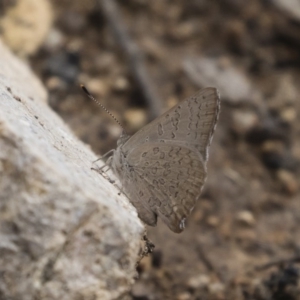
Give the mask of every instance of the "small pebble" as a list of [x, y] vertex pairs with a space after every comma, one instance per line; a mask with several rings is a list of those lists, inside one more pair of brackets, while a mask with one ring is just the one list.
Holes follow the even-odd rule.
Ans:
[[192, 277], [188, 279], [187, 283], [188, 287], [192, 288], [193, 289], [197, 289], [199, 288], [208, 286], [208, 285], [210, 282], [210, 278], [208, 276], [204, 275], [198, 275], [193, 277]]
[[209, 290], [212, 294], [216, 294], [221, 292], [224, 291], [224, 284], [217, 282], [215, 283], [213, 283], [208, 286]]
[[199, 222], [203, 219], [204, 215], [203, 211], [201, 210], [196, 210], [193, 214], [193, 219], [195, 222]]
[[135, 131], [138, 130], [146, 124], [147, 120], [147, 118], [145, 110], [134, 108], [130, 109], [129, 109], [124, 113], [124, 117], [126, 121], [130, 127], [130, 129]]
[[250, 211], [244, 210], [245, 211], [241, 211], [237, 214], [236, 219], [239, 223], [244, 224], [242, 225], [253, 226], [255, 223], [255, 219], [253, 215]]
[[200, 58], [190, 57], [185, 59], [184, 64], [184, 70], [191, 81], [200, 87], [207, 86], [217, 86], [222, 98], [231, 103], [235, 104], [252, 99], [260, 95], [259, 91], [252, 87], [252, 85], [247, 75], [232, 64], [230, 65], [228, 62], [224, 63], [224, 59]]
[[293, 157], [291, 152], [287, 149], [283, 141], [277, 140], [268, 140], [262, 144], [261, 150], [262, 152], [262, 160], [266, 167], [276, 170], [279, 169], [287, 169], [291, 170], [296, 168], [298, 164], [298, 160]]
[[197, 29], [197, 28], [194, 23], [189, 21], [178, 25], [177, 27], [176, 25], [176, 30], [173, 31], [173, 36], [179, 40], [183, 40], [191, 38], [194, 34]]
[[273, 0], [272, 3], [278, 7], [281, 11], [285, 12], [296, 21], [300, 22], [300, 5], [299, 1], [283, 0]]
[[218, 226], [220, 222], [219, 223], [219, 218], [215, 216], [209, 216], [207, 219], [207, 224], [213, 227], [214, 227]]
[[101, 96], [99, 97], [106, 95], [108, 91], [108, 86], [103, 80], [98, 78], [93, 78], [95, 79], [91, 79], [87, 82], [89, 91], [94, 95]]
[[46, 50], [47, 48], [47, 51], [54, 51], [58, 49], [64, 45], [65, 39], [63, 35], [59, 30], [52, 28], [48, 34], [45, 41], [43, 45]]
[[290, 107], [283, 109], [280, 114], [282, 120], [286, 121], [284, 122], [290, 123], [294, 122], [297, 117], [297, 112], [295, 108], [293, 107]]
[[191, 299], [191, 294], [188, 292], [184, 292], [180, 294], [179, 294], [176, 299], [179, 300], [187, 300]]
[[120, 92], [122, 92], [128, 90], [129, 86], [129, 80], [128, 82], [127, 78], [123, 77], [118, 77], [115, 81], [113, 85], [114, 90]]
[[178, 99], [176, 97], [170, 96], [167, 100], [167, 105], [169, 109], [173, 107], [178, 104]]
[[268, 140], [263, 143], [261, 148], [262, 152], [272, 152], [274, 151], [278, 153], [278, 152], [283, 153], [284, 149], [284, 144], [280, 141], [272, 140]]
[[136, 282], [132, 288], [131, 292], [133, 297], [139, 298], [148, 299], [147, 295], [151, 294], [150, 293], [149, 288], [146, 287], [148, 286], [141, 282]]
[[254, 126], [258, 124], [259, 121], [257, 116], [254, 112], [248, 111], [235, 111], [232, 116], [232, 120], [233, 124], [232, 127], [233, 131], [239, 135], [244, 135], [251, 130]]
[[49, 91], [58, 90], [60, 90], [66, 88], [66, 86], [65, 82], [58, 77], [56, 76], [51, 76], [47, 79], [46, 84], [46, 86]]
[[298, 191], [299, 187], [298, 181], [295, 177], [294, 174], [288, 171], [283, 169], [279, 169], [276, 174], [285, 192], [286, 192], [291, 195], [293, 195]]
[[148, 56], [155, 60], [162, 60], [164, 56], [163, 57], [164, 53], [163, 48], [158, 44], [157, 40], [149, 37], [144, 37], [142, 41], [143, 49], [145, 49], [146, 52]]

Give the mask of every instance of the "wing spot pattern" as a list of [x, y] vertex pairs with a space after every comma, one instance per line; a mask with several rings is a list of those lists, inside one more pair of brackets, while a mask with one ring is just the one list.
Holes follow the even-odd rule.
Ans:
[[158, 126], [158, 133], [160, 136], [163, 135], [164, 131], [163, 132], [163, 127], [161, 123], [159, 123]]
[[153, 175], [157, 174], [158, 169], [156, 168], [158, 167], [154, 167], [153, 169], [152, 167], [152, 173]]
[[153, 150], [153, 152], [155, 155], [159, 153], [159, 147], [154, 147]]
[[164, 185], [165, 184], [165, 180], [162, 178], [160, 178], [159, 181], [161, 185]]

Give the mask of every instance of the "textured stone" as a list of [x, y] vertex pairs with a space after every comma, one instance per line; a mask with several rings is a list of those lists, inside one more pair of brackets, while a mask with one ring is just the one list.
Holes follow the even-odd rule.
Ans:
[[118, 196], [118, 190], [103, 177], [91, 169], [92, 162], [96, 157], [89, 148], [77, 139], [63, 122], [46, 104], [46, 91], [25, 64], [13, 56], [0, 42], [0, 214], [0, 299], [7, 299], [119, 299], [130, 287], [136, 274], [135, 267], [138, 256], [143, 227], [134, 208], [123, 195]]

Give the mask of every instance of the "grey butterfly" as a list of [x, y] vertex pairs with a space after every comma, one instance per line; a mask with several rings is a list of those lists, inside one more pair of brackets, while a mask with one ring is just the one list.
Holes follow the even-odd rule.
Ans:
[[116, 148], [108, 161], [114, 172], [120, 180], [125, 193], [137, 210], [140, 219], [150, 226], [156, 226], [158, 216], [165, 222], [172, 231], [179, 233], [183, 231], [186, 219], [191, 212], [200, 196], [207, 173], [206, 165], [208, 158], [208, 152], [216, 126], [220, 109], [220, 98], [218, 92], [215, 88], [206, 88], [201, 90], [193, 96], [183, 101], [144, 127], [132, 136], [123, 133], [119, 139]]

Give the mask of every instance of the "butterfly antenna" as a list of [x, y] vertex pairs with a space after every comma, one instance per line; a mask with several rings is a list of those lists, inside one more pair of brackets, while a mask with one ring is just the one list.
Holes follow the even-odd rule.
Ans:
[[125, 133], [125, 130], [121, 123], [119, 121], [106, 107], [93, 97], [93, 96], [82, 83], [80, 86], [87, 96], [91, 99], [105, 111], [123, 130]]

